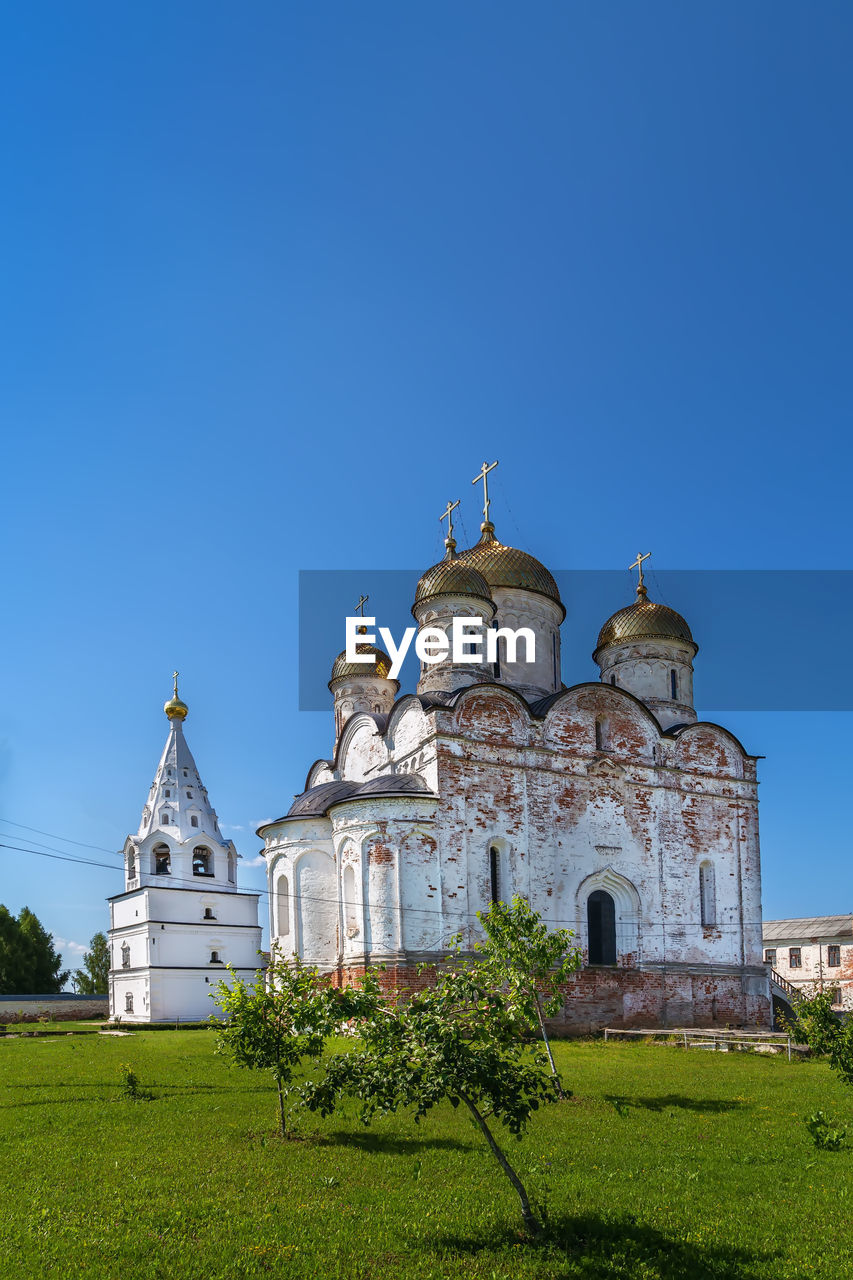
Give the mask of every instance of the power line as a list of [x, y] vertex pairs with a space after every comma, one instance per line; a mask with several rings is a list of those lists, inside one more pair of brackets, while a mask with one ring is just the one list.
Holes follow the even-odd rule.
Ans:
[[[378, 904], [362, 904], [357, 901], [312, 895], [296, 894], [296, 898], [300, 901], [347, 907], [367, 906], [368, 910], [396, 914], [400, 917], [418, 915], [440, 915], [472, 920], [477, 919], [477, 913], [424, 907], [382, 906]], [[703, 926], [701, 921], [684, 919], [657, 922], [648, 919], [639, 922], [637, 927], [646, 935], [651, 933], [670, 934], [684, 928], [705, 927], [731, 931], [760, 926], [763, 921], [737, 922], [717, 922], [711, 926]], [[0, 842], [0, 847], [48, 858], [117, 871], [122, 869], [111, 865], [70, 855], [55, 854]], [[204, 886], [193, 880], [182, 877], [174, 877], [170, 875], [169, 884], [144, 886], [150, 888], [191, 887], [203, 892]], [[569, 926], [579, 923], [575, 917], [545, 919], [546, 924]], [[259, 888], [250, 891], [264, 897], [271, 897], [269, 889]]]
[[52, 833], [47, 832], [27, 826], [4, 818], [0, 818], [1, 823], [48, 836], [49, 838], [59, 840], [63, 843], [68, 843], [78, 846], [108, 853], [112, 855], [121, 857], [122, 855], [115, 850], [78, 841]]

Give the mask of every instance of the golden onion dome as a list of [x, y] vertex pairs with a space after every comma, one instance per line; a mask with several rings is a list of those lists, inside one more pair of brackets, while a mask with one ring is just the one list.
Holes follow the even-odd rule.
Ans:
[[178, 694], [178, 673], [176, 670], [173, 674], [174, 685], [172, 698], [164, 704], [164, 712], [171, 721], [183, 721], [186, 717], [188, 713], [188, 707], [180, 698]]
[[419, 580], [416, 590], [413, 608], [431, 599], [441, 596], [467, 596], [493, 604], [488, 583], [483, 575], [475, 568], [454, 555], [451, 547], [447, 557], [427, 570]]
[[459, 560], [475, 568], [486, 580], [490, 588], [500, 587], [521, 589], [545, 596], [559, 605], [565, 614], [556, 580], [544, 565], [528, 553], [501, 543], [494, 536], [493, 526], [488, 523], [482, 526], [482, 536], [476, 545], [460, 554]]
[[637, 588], [637, 601], [619, 610], [610, 617], [601, 629], [593, 657], [607, 646], [643, 639], [660, 639], [683, 642], [693, 647], [694, 656], [698, 649], [686, 620], [676, 611], [665, 605], [649, 600], [644, 585]]
[[373, 645], [360, 641], [356, 646], [356, 653], [365, 655], [372, 654], [375, 658], [373, 665], [366, 663], [354, 663], [347, 660], [346, 650], [342, 651], [334, 661], [329, 685], [330, 689], [337, 680], [354, 677], [390, 680], [391, 659], [383, 650]]

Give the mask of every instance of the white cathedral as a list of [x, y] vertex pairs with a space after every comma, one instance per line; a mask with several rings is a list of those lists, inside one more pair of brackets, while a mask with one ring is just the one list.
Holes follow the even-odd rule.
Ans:
[[211, 994], [219, 981], [228, 976], [225, 966], [231, 966], [242, 979], [251, 980], [260, 966], [261, 929], [258, 922], [258, 894], [239, 892], [237, 885], [238, 854], [233, 842], [224, 838], [182, 730], [188, 708], [178, 696], [176, 672], [173, 697], [163, 707], [171, 725], [164, 750], [148, 794], [137, 833], [127, 838], [124, 848], [125, 891], [110, 898], [109, 1017], [129, 1022], [204, 1021], [217, 1011]]
[[682, 615], [648, 597], [640, 556], [637, 597], [603, 623], [593, 652], [601, 679], [565, 687], [560, 680], [560, 629], [566, 613], [553, 574], [530, 554], [499, 542], [489, 516], [488, 469], [483, 465], [484, 519], [477, 545], [457, 553], [449, 513], [445, 557], [419, 578], [411, 608], [418, 627], [449, 630], [458, 616], [505, 628], [533, 629], [536, 660], [529, 663], [499, 647], [495, 662], [422, 664], [416, 692], [399, 698], [388, 655], [366, 641], [359, 651], [375, 655], [373, 668], [337, 656], [330, 676], [335, 732], [333, 757], [312, 764], [304, 788], [283, 817], [262, 827], [271, 907], [271, 944], [280, 958], [297, 954], [341, 983], [380, 963], [390, 987], [412, 986], [418, 964], [439, 960], [460, 929], [472, 943], [479, 933], [475, 913], [518, 892], [554, 927], [572, 927], [583, 950], [584, 965], [566, 989], [562, 1026], [583, 1033], [605, 1026], [770, 1025], [771, 1007], [767, 970], [763, 964], [756, 760], [726, 728], [696, 719], [692, 664], [698, 648]]

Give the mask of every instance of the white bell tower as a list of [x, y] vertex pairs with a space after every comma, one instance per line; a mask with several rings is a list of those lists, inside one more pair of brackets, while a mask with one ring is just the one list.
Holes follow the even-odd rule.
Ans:
[[125, 891], [110, 898], [110, 1016], [127, 1022], [204, 1021], [217, 1010], [209, 995], [230, 964], [241, 977], [251, 979], [260, 965], [261, 928], [258, 922], [258, 894], [237, 891], [237, 851], [232, 841], [223, 838], [218, 821], [182, 732], [188, 709], [178, 696], [176, 672], [173, 697], [163, 706], [171, 729], [135, 835], [125, 842]]

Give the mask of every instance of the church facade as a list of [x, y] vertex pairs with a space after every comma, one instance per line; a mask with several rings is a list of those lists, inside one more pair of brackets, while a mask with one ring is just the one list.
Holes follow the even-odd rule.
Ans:
[[174, 697], [163, 707], [170, 724], [169, 735], [144, 807], [138, 831], [124, 842], [125, 891], [109, 899], [109, 1017], [128, 1022], [205, 1021], [217, 1010], [210, 996], [231, 965], [242, 979], [251, 981], [260, 965], [261, 928], [258, 922], [258, 894], [239, 892], [237, 885], [238, 854], [232, 841], [223, 838], [218, 821], [182, 731], [188, 707], [178, 696], [176, 679]]
[[385, 653], [364, 641], [375, 662], [372, 668], [337, 658], [330, 682], [335, 718], [335, 754], [311, 766], [304, 791], [281, 819], [262, 826], [271, 906], [271, 942], [279, 956], [299, 955], [343, 982], [371, 964], [385, 964], [388, 983], [414, 986], [418, 964], [440, 960], [453, 936], [461, 932], [471, 944], [481, 935], [475, 913], [519, 893], [554, 927], [573, 928], [585, 962], [566, 989], [563, 1013], [555, 1024], [578, 1034], [609, 1026], [769, 1026], [771, 1005], [762, 947], [756, 760], [724, 726], [698, 721], [693, 702], [693, 659], [698, 649], [685, 618], [647, 595], [640, 558], [637, 598], [603, 624], [594, 651], [601, 680], [564, 687], [560, 678], [560, 629], [565, 613], [555, 579], [539, 560], [496, 539], [486, 497], [481, 539], [459, 554], [449, 526], [445, 558], [420, 577], [412, 610], [419, 629], [449, 630], [456, 616], [503, 628], [531, 628], [536, 640], [533, 662], [501, 640], [495, 662], [423, 664], [416, 694], [400, 697]]

